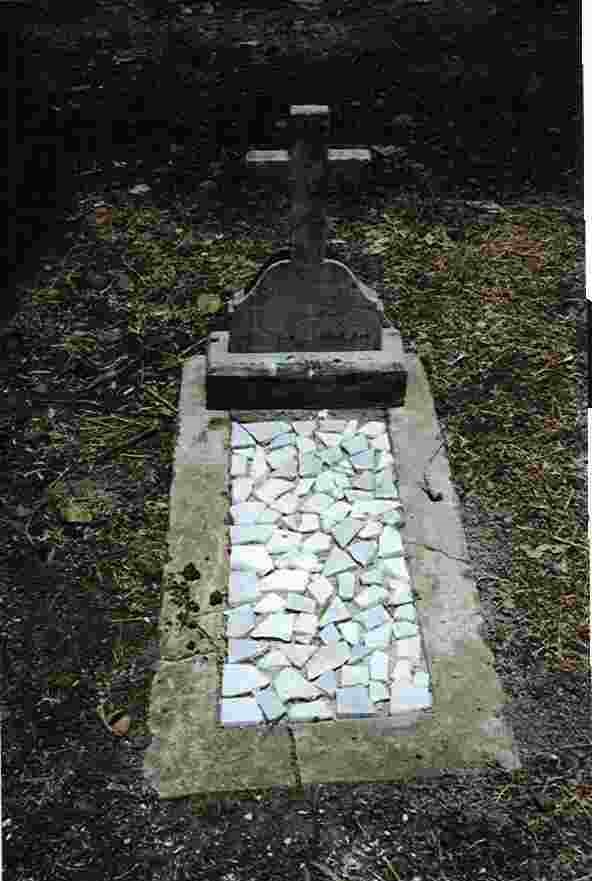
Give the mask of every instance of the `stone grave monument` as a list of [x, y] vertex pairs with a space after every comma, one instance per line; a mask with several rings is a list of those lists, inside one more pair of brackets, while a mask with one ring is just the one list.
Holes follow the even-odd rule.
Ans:
[[291, 106], [290, 112], [294, 127], [294, 144], [289, 155], [284, 151], [253, 151], [246, 156], [248, 165], [290, 167], [293, 186], [292, 227], [292, 256], [270, 264], [249, 290], [237, 292], [230, 306], [230, 331], [212, 334], [208, 347], [207, 402], [209, 408], [249, 407], [258, 408], [385, 405], [400, 406], [404, 403], [406, 380], [400, 334], [385, 318], [379, 296], [357, 278], [344, 263], [326, 258], [326, 202], [330, 165], [358, 164], [371, 158], [368, 150], [328, 150], [325, 141], [330, 108], [322, 105]]

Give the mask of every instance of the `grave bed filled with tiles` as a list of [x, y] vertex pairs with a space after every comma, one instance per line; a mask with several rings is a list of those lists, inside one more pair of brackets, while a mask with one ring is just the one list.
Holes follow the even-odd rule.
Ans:
[[226, 619], [227, 657], [223, 666], [219, 718], [223, 726], [302, 722], [385, 716], [432, 707], [430, 680], [400, 528], [404, 515], [397, 488], [395, 463], [385, 419], [336, 419], [324, 411], [303, 420], [232, 421], [229, 480], [230, 578]]

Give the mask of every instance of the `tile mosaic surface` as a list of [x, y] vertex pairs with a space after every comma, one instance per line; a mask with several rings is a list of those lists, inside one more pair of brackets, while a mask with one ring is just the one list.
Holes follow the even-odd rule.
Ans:
[[276, 721], [303, 722], [382, 716], [431, 707], [430, 679], [420, 639], [418, 618], [400, 530], [403, 520], [386, 423], [378, 420], [364, 422], [329, 418], [326, 410], [313, 420], [232, 423], [230, 465], [231, 498], [230, 557], [231, 570], [226, 615], [227, 659], [223, 671], [219, 721], [226, 726], [263, 724]]

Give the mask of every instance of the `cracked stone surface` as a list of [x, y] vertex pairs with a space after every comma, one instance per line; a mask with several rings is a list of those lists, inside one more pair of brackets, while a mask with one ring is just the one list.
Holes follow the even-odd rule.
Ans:
[[329, 418], [326, 411], [307, 421], [232, 422], [230, 459], [231, 504], [230, 511], [230, 581], [225, 615], [228, 650], [222, 678], [220, 721], [223, 726], [260, 725], [269, 722], [305, 722], [382, 716], [431, 707], [430, 678], [420, 636], [420, 627], [400, 529], [403, 517], [386, 423], [376, 420], [364, 423]]

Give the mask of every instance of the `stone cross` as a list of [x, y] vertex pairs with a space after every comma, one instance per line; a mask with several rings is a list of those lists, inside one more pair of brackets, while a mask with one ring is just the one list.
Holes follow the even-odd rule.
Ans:
[[283, 169], [290, 165], [293, 190], [292, 213], [292, 230], [293, 262], [307, 266], [320, 264], [325, 257], [327, 234], [326, 207], [330, 167], [343, 168], [359, 166], [370, 161], [371, 155], [368, 149], [328, 149], [326, 143], [329, 128], [330, 108], [325, 105], [294, 105], [289, 108], [293, 124], [294, 144], [290, 152], [286, 150], [252, 150], [246, 154], [246, 165], [256, 169]]
[[263, 169], [291, 167], [293, 188], [292, 221], [292, 249], [288, 259], [283, 256], [266, 265], [251, 287], [238, 291], [229, 305], [229, 331], [216, 333], [209, 339], [207, 387], [208, 407], [215, 409], [255, 405], [275, 408], [289, 405], [301, 407], [385, 404], [397, 407], [404, 399], [406, 384], [402, 344], [397, 330], [384, 318], [382, 304], [376, 292], [361, 282], [344, 263], [325, 257], [327, 235], [326, 206], [330, 166], [358, 165], [371, 159], [368, 149], [332, 150], [325, 146], [330, 108], [323, 105], [300, 105], [289, 108], [295, 127], [295, 142], [290, 151], [249, 151], [246, 164]]

